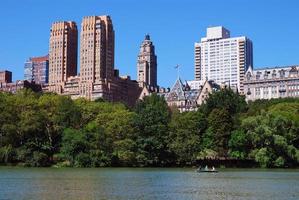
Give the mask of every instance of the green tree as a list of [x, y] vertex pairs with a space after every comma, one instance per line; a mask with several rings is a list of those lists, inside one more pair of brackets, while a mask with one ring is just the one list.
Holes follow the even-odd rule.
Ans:
[[138, 162], [142, 165], [166, 165], [173, 161], [172, 156], [168, 148], [169, 135], [169, 131], [168, 124], [170, 120], [170, 112], [166, 102], [165, 102], [164, 98], [159, 96], [155, 94], [150, 95], [152, 96], [147, 96], [141, 101], [137, 103], [135, 110], [137, 114], [135, 120], [136, 126], [138, 130], [138, 137], [137, 141], [138, 145], [138, 153], [137, 158]]
[[247, 110], [247, 106], [244, 95], [239, 95], [239, 94], [228, 88], [225, 88], [218, 91], [211, 93], [206, 101], [201, 107], [200, 109], [207, 115], [208, 115], [215, 109], [221, 109], [226, 110], [229, 114], [233, 116], [241, 112], [245, 112]]
[[73, 129], [66, 129], [63, 133], [62, 141], [62, 145], [60, 150], [63, 158], [64, 158], [69, 161], [71, 166], [82, 166], [80, 162], [78, 162], [77, 163], [77, 159], [80, 161], [80, 159], [78, 159], [79, 153], [82, 157], [82, 153], [87, 153], [89, 150], [89, 145], [85, 137], [85, 135], [82, 131]]
[[208, 119], [208, 128], [206, 132], [204, 140], [204, 144], [205, 148], [210, 149], [212, 149], [218, 152], [219, 156], [225, 156], [227, 155], [228, 145], [228, 141], [230, 137], [231, 132], [233, 129], [233, 120], [231, 116], [227, 110], [225, 109], [220, 109], [216, 108], [209, 114]]
[[[271, 106], [266, 110], [262, 111], [259, 115], [244, 118], [242, 121], [241, 128], [247, 136], [250, 143], [249, 152], [250, 150], [249, 157], [253, 158], [263, 167], [273, 167], [294, 166], [298, 164], [298, 161], [296, 155], [298, 151], [296, 144], [298, 140], [298, 127], [297, 116], [294, 111], [297, 108], [299, 108], [292, 104], [299, 104], [296, 102], [291, 103], [279, 103]], [[289, 107], [290, 107], [295, 109], [284, 109]]]
[[273, 159], [273, 155], [271, 151], [267, 148], [263, 147], [265, 148], [262, 148], [256, 151], [255, 156], [255, 160], [259, 163], [261, 167], [268, 167], [272, 166]]
[[45, 94], [39, 98], [38, 104], [40, 113], [43, 115], [44, 119], [43, 119], [45, 134], [46, 139], [48, 148], [51, 156], [59, 151], [63, 131], [67, 128], [76, 128], [80, 120], [80, 111], [74, 103], [69, 97], [61, 96], [54, 94]]
[[232, 157], [236, 158], [243, 159], [247, 158], [250, 148], [250, 142], [248, 137], [243, 130], [238, 129], [238, 130], [233, 131], [230, 137], [228, 145], [229, 147], [229, 156]]
[[179, 113], [173, 114], [172, 119], [170, 125], [170, 133], [169, 146], [171, 151], [174, 152], [177, 158], [177, 162], [184, 164], [188, 162], [195, 162], [198, 155], [201, 150], [201, 142], [203, 133], [206, 128], [207, 124], [206, 120], [203, 113], [197, 112], [185, 112], [183, 113]]

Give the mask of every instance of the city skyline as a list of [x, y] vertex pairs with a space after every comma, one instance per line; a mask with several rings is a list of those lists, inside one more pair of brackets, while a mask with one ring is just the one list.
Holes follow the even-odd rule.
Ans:
[[[78, 32], [76, 22], [72, 21], [54, 22], [51, 28], [51, 33], [49, 43], [50, 48], [49, 53], [49, 83], [42, 86], [42, 92], [53, 92], [62, 95], [66, 95], [74, 99], [82, 97], [91, 100], [95, 100], [99, 98], [112, 102], [122, 102], [129, 106], [134, 106], [140, 96], [141, 92], [145, 88], [138, 85], [137, 81], [133, 81], [129, 76], [119, 76], [119, 70], [114, 68], [115, 49], [114, 48], [115, 34], [111, 17], [106, 14], [101, 16], [85, 16], [82, 20], [80, 33]], [[80, 58], [80, 73], [77, 75], [78, 44], [80, 44], [79, 50]], [[7, 89], [6, 84], [3, 88]], [[79, 33], [81, 38], [78, 38]], [[154, 78], [156, 81], [156, 74]], [[147, 84], [144, 86], [147, 88]]]
[[[247, 5], [246, 10], [255, 9], [254, 14], [245, 14], [238, 10], [243, 6], [227, 4], [217, 1], [210, 3], [205, 1], [199, 2], [187, 1], [186, 6], [176, 2], [169, 5], [170, 1], [158, 2], [154, 1], [151, 5], [144, 7], [131, 0], [125, 3], [118, 1], [103, 1], [97, 5], [94, 0], [88, 5], [83, 5], [75, 1], [71, 7], [81, 9], [65, 9], [69, 1], [64, 1], [61, 6], [49, 14], [55, 3], [32, 1], [27, 1], [25, 7], [30, 8], [37, 13], [24, 15], [25, 25], [18, 24], [19, 29], [14, 25], [18, 15], [22, 15], [26, 9], [19, 5], [14, 11], [19, 14], [10, 16], [8, 21], [5, 17], [15, 1], [3, 3], [0, 9], [1, 21], [6, 31], [1, 33], [0, 48], [0, 69], [13, 71], [13, 80], [23, 79], [23, 66], [27, 58], [47, 54], [49, 49], [48, 40], [50, 33], [50, 25], [55, 21], [72, 20], [78, 23], [78, 29], [82, 28], [79, 24], [83, 16], [108, 14], [112, 17], [116, 36], [115, 43], [115, 68], [119, 69], [122, 75], [127, 74], [136, 80], [136, 62], [140, 44], [145, 34], [149, 33], [156, 47], [158, 70], [158, 85], [166, 87], [171, 86], [177, 77], [174, 67], [178, 62], [182, 67], [181, 72], [182, 80], [194, 80], [194, 43], [204, 36], [206, 28], [210, 25], [223, 25], [233, 32], [232, 37], [246, 35], [254, 42], [254, 67], [261, 67], [299, 64], [298, 50], [299, 39], [294, 36], [299, 35], [299, 30], [295, 26], [299, 21], [294, 12], [298, 6], [297, 1], [289, 1], [287, 5], [274, 0], [269, 4], [262, 2], [243, 1]], [[198, 13], [192, 13], [197, 5], [205, 6], [211, 5], [213, 16], [203, 9], [199, 9]], [[146, 12], [156, 7], [158, 8], [154, 15], [157, 20], [153, 20], [153, 14]], [[223, 9], [231, 13], [222, 18]], [[49, 6], [44, 13], [36, 10]], [[121, 7], [130, 9], [134, 12], [129, 12]], [[14, 30], [19, 30], [17, 38]], [[175, 13], [179, 13], [178, 17], [174, 19]], [[262, 9], [263, 6], [268, 6], [267, 10]], [[79, 65], [77, 71], [81, 70]], [[139, 10], [143, 7], [143, 12]]]

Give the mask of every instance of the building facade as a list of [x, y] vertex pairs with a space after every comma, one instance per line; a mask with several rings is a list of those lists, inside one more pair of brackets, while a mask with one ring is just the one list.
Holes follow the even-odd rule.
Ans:
[[75, 22], [69, 21], [64, 21], [62, 22], [57, 22], [53, 23], [50, 31], [49, 50], [49, 84], [50, 88], [56, 92], [56, 86], [66, 81], [68, 77], [77, 75], [77, 61], [78, 35], [77, 26]]
[[114, 75], [114, 31], [111, 18], [108, 16], [91, 16], [89, 17], [84, 17], [81, 26], [80, 51], [80, 76], [82, 82], [96, 82], [103, 79], [112, 79]]
[[299, 97], [299, 68], [298, 64], [293, 66], [276, 67], [256, 69], [255, 70], [249, 69], [246, 73], [244, 85], [246, 98], [249, 101], [253, 101], [259, 99], [285, 98], [286, 97]]
[[42, 90], [42, 89], [41, 85], [37, 84], [33, 83], [35, 82], [30, 82], [26, 80], [17, 80], [16, 82], [4, 83], [0, 83], [0, 91], [2, 92], [6, 92], [15, 93], [20, 90], [23, 89], [30, 89], [35, 92], [41, 92]]
[[111, 82], [115, 81], [115, 75], [118, 76], [118, 73], [114, 71], [114, 31], [112, 21], [110, 16], [91, 16], [87, 17], [84, 17], [81, 26], [80, 51], [80, 82], [79, 86], [80, 90], [80, 96], [85, 97], [92, 99], [103, 98], [112, 101], [113, 97], [110, 91], [114, 84]]
[[187, 83], [190, 87], [192, 89], [198, 89], [199, 90], [201, 88], [205, 81], [203, 80], [194, 80], [190, 81], [187, 81]]
[[232, 88], [238, 90], [242, 95], [244, 92], [244, 86], [243, 84], [246, 71], [253, 66], [253, 57], [252, 42], [246, 37], [230, 37], [230, 31], [221, 26], [217, 27], [207, 28], [207, 33], [206, 37], [202, 38], [200, 43], [195, 43], [194, 50], [195, 48], [195, 80], [212, 80], [219, 84], [224, 84], [228, 85]]
[[32, 82], [36, 82], [34, 83], [43, 85], [48, 83], [49, 75], [49, 57], [48, 55], [46, 56], [38, 57], [34, 57], [30, 58], [25, 62], [24, 69], [24, 80], [25, 80]]
[[30, 89], [36, 92], [38, 92], [42, 91], [41, 86], [32, 82], [30, 82], [26, 80], [17, 80], [16, 82], [12, 82], [12, 72], [5, 70], [4, 71], [0, 71], [0, 91], [2, 92], [6, 92], [15, 93], [19, 90], [26, 88], [26, 89]]
[[5, 83], [11, 83], [12, 81], [12, 73], [11, 71], [3, 70], [4, 71], [0, 71], [0, 84]]
[[198, 87], [194, 88], [191, 88], [187, 81], [185, 84], [180, 80], [182, 79], [178, 78], [173, 86], [170, 90], [170, 91], [163, 95], [167, 103], [170, 107], [178, 109], [181, 112], [192, 111], [196, 111], [199, 105], [200, 106], [205, 101], [209, 94], [220, 89], [220, 86], [213, 81], [204, 81], [203, 84]]
[[144, 83], [150, 86], [157, 87], [157, 57], [155, 53], [155, 48], [152, 41], [150, 40], [150, 36], [146, 34], [145, 38], [140, 47], [140, 49], [137, 62], [137, 80], [140, 84], [141, 85]]

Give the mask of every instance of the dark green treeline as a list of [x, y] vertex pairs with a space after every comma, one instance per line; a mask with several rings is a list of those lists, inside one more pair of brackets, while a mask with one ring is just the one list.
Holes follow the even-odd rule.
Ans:
[[146, 98], [138, 103], [135, 108], [130, 109], [122, 104], [109, 103], [99, 100], [93, 102], [82, 99], [73, 101], [68, 97], [51, 94], [40, 94], [27, 90], [22, 90], [16, 94], [0, 93], [0, 164], [14, 164], [28, 166], [49, 166], [53, 165], [62, 166], [89, 167], [120, 166], [165, 166], [184, 165], [195, 163], [196, 159], [207, 156], [220, 157], [233, 157], [241, 159], [251, 158], [258, 162], [261, 167], [297, 167], [299, 162], [299, 99], [282, 99], [257, 101], [247, 104], [243, 97], [227, 89], [211, 94], [206, 103], [195, 112], [180, 113], [174, 109], [169, 109], [163, 98], [155, 95]]

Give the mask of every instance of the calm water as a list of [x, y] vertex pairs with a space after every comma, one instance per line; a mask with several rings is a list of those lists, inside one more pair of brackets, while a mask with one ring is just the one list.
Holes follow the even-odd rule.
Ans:
[[264, 200], [285, 200], [299, 199], [299, 170], [231, 170], [227, 169], [217, 174], [201, 174], [197, 173], [192, 169], [150, 169], [118, 168], [96, 169], [65, 169], [43, 168], [16, 168], [0, 167], [0, 200], [17, 199], [31, 200], [54, 199], [97, 199], [122, 200], [127, 199], [150, 200], [155, 199], [164, 200], [168, 199], [185, 200], [198, 199], [203, 200], [207, 199], [212, 200], [228, 200], [232, 199], [245, 200], [253, 200], [257, 199]]

